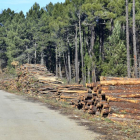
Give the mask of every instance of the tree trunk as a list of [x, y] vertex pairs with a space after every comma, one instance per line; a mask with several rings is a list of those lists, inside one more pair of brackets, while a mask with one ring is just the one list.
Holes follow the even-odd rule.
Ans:
[[36, 52], [37, 46], [35, 42], [35, 65], [36, 63], [37, 56]]
[[80, 73], [80, 62], [78, 60], [78, 83], [80, 83], [79, 75]]
[[68, 42], [68, 64], [69, 76], [69, 83], [71, 83], [71, 69], [70, 56], [70, 52], [69, 39]]
[[28, 54], [28, 61], [27, 59], [28, 62], [26, 63], [30, 64], [30, 56], [28, 52], [27, 56]]
[[60, 51], [59, 53], [59, 74], [60, 78], [62, 78], [62, 74], [61, 67], [61, 60]]
[[133, 50], [134, 54], [134, 67], [135, 77], [137, 78], [138, 77], [137, 68], [137, 56], [136, 43], [136, 37], [135, 24], [135, 0], [133, 0], [133, 46], [134, 52]]
[[84, 74], [84, 66], [83, 57], [83, 53], [82, 40], [81, 30], [81, 26], [80, 13], [79, 15], [79, 26], [80, 40], [80, 44], [81, 56], [82, 70], [82, 75], [83, 85], [85, 85], [85, 80], [84, 77], [85, 79]]
[[102, 47], [101, 52], [102, 59], [104, 62], [104, 23], [101, 27], [102, 35], [102, 41], [101, 39], [102, 43]]
[[63, 56], [64, 62], [65, 70], [67, 81], [69, 81], [68, 70], [66, 62], [67, 62], [65, 58], [64, 54], [63, 52]]
[[100, 43], [99, 49], [99, 53], [102, 60], [104, 61], [104, 50], [103, 45], [104, 38], [104, 34], [103, 30], [104, 32], [103, 28], [104, 30], [104, 25], [99, 23], [99, 45]]
[[112, 18], [111, 17], [111, 22], [110, 35], [111, 35], [113, 31], [114, 27], [114, 22]]
[[[30, 56], [28, 52], [27, 53], [27, 63], [30, 64]], [[28, 50], [28, 47], [26, 45], [26, 50]]]
[[102, 43], [101, 32], [101, 28], [99, 23], [99, 54], [102, 59]]
[[41, 54], [41, 65], [44, 65], [44, 55], [42, 51]]
[[90, 69], [88, 67], [88, 74], [87, 72], [88, 76], [88, 83], [90, 83]]
[[131, 73], [130, 66], [130, 57], [129, 44], [129, 29], [128, 16], [128, 0], [126, 0], [126, 39], [127, 45], [126, 43], [127, 47], [127, 74], [129, 79], [130, 77], [130, 71]]
[[139, 69], [138, 67], [139, 79], [140, 77], [140, 55], [138, 59]]
[[[90, 29], [88, 25], [88, 36], [86, 38], [86, 42], [88, 50], [88, 53], [91, 59], [90, 47], [89, 43], [90, 45], [90, 38], [89, 40], [90, 33]], [[86, 82], [90, 83], [90, 69], [88, 65], [87, 70], [87, 75], [88, 81]], [[91, 65], [92, 65], [92, 64], [91, 63]]]
[[[91, 39], [90, 52], [90, 58], [92, 59], [94, 55], [93, 49], [95, 36], [94, 25], [92, 25], [91, 28]], [[96, 82], [96, 78], [95, 69], [95, 62], [93, 63], [92, 61], [92, 82]]]
[[76, 73], [75, 78], [75, 82], [78, 83], [79, 76], [78, 73], [78, 53], [77, 40], [77, 24], [76, 26], [75, 29], [76, 27], [75, 40], [75, 75]]
[[57, 50], [57, 46], [56, 48], [56, 75], [58, 78], [58, 59]]

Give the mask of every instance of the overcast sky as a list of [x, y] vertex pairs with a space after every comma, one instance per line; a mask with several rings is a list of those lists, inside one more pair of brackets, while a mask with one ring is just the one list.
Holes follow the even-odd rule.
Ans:
[[26, 12], [28, 12], [28, 10], [32, 7], [35, 2], [36, 2], [41, 6], [39, 7], [44, 7], [51, 2], [54, 3], [60, 2], [64, 2], [66, 0], [0, 0], [0, 9], [1, 11], [5, 9], [10, 8], [12, 10], [13, 10], [18, 13], [19, 12], [22, 10], [26, 16]]

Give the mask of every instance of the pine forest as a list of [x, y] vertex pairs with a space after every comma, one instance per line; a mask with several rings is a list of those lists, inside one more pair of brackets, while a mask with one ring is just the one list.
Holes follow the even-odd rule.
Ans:
[[0, 16], [0, 69], [8, 68], [9, 69], [15, 69], [11, 64], [14, 61], [18, 61], [20, 65], [27, 63], [32, 64], [41, 64], [46, 66], [49, 71], [55, 73], [56, 76], [63, 78], [69, 83], [75, 82], [84, 84], [99, 81], [100, 76], [119, 77], [131, 77], [140, 78], [140, 46], [139, 48], [140, 40], [140, 0], [65, 0], [65, 3], [55, 3], [57, 4], [50, 3], [41, 8], [38, 2], [34, 4], [25, 15], [21, 12], [17, 13], [9, 8], [1, 11]]

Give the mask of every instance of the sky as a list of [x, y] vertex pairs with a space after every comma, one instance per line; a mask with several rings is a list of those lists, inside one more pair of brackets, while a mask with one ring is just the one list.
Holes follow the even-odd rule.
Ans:
[[0, 12], [5, 9], [10, 8], [10, 9], [16, 11], [14, 12], [18, 13], [22, 10], [25, 15], [26, 15], [26, 11], [27, 13], [31, 7], [32, 7], [35, 2], [36, 2], [41, 6], [39, 7], [44, 7], [51, 2], [54, 4], [58, 2], [61, 3], [59, 2], [63, 2], [66, 0], [0, 0]]

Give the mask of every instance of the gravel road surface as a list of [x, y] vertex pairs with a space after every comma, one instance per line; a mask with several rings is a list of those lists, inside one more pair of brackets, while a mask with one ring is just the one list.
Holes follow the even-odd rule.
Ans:
[[42, 103], [36, 103], [29, 101], [25, 100], [24, 97], [5, 92], [5, 91], [0, 90], [0, 140], [96, 140], [96, 137], [100, 135], [98, 134], [88, 130], [86, 126], [79, 126], [77, 121], [75, 120], [70, 119], [66, 116], [61, 115], [58, 111], [52, 110], [48, 108]]

